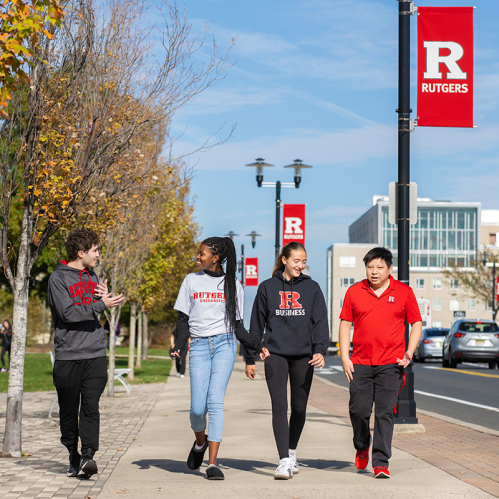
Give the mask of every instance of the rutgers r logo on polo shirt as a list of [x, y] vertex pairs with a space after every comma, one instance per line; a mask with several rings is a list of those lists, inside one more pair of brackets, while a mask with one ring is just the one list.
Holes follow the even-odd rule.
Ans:
[[393, 296], [389, 296], [388, 299], [388, 303], [395, 303], [395, 297]]

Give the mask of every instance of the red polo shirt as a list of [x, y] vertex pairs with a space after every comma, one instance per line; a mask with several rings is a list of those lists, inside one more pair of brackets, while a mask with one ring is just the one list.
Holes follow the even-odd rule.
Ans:
[[413, 291], [409, 286], [390, 277], [389, 287], [378, 297], [370, 287], [367, 279], [353, 285], [347, 291], [340, 316], [340, 319], [354, 323], [352, 363], [364, 365], [383, 365], [397, 363], [397, 358], [402, 359], [405, 353], [405, 321], [411, 324], [422, 320], [418, 304]]

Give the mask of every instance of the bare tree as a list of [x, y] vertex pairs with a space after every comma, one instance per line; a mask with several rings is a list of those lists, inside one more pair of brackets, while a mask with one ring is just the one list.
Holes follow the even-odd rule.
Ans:
[[442, 269], [445, 284], [451, 289], [454, 296], [457, 296], [463, 293], [485, 303], [490, 305], [493, 320], [495, 320], [499, 305], [498, 301], [493, 299], [496, 288], [493, 278], [495, 273], [494, 268], [495, 264], [499, 270], [499, 254], [497, 250], [489, 249], [487, 253], [486, 261], [484, 261], [483, 254], [477, 252], [474, 260], [472, 269], [460, 267], [455, 265], [447, 268]]

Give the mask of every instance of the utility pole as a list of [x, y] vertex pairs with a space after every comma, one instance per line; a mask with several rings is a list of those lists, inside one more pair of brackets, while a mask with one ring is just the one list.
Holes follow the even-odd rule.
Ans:
[[[398, 212], [398, 280], [409, 286], [410, 247], [410, 135], [412, 127], [410, 115], [411, 111], [410, 106], [410, 26], [411, 16], [414, 12], [414, 3], [410, 0], [399, 0], [399, 74], [398, 117], [398, 190], [397, 194]], [[411, 363], [405, 370], [406, 382], [399, 395], [395, 424], [419, 424], [416, 415], [416, 404], [414, 398], [414, 374]], [[406, 323], [405, 330], [406, 349], [409, 341], [409, 325]]]
[[275, 241], [275, 255], [277, 259], [280, 251], [280, 217], [281, 209], [280, 211], [281, 205], [281, 182], [277, 180], [276, 185], [276, 221], [275, 228], [276, 226]]

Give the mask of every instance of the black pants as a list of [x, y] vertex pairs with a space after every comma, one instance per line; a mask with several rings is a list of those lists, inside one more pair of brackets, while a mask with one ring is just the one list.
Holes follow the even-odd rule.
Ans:
[[180, 356], [179, 358], [175, 358], [176, 369], [177, 373], [182, 374], [180, 375], [185, 375], [186, 365], [186, 360], [188, 349], [183, 349], [185, 350], [180, 350]]
[[[288, 457], [290, 449], [296, 449], [306, 420], [306, 409], [313, 376], [313, 366], [309, 364], [312, 356], [286, 357], [272, 353], [270, 357], [265, 360], [265, 374], [272, 405], [272, 421], [274, 434], [280, 459]], [[288, 376], [290, 381], [291, 397], [291, 415], [288, 425], [287, 412], [288, 408], [287, 393]]]
[[403, 368], [395, 364], [376, 366], [360, 365], [354, 364], [353, 379], [350, 384], [350, 396], [349, 411], [354, 433], [353, 442], [356, 450], [364, 450], [370, 446], [370, 429], [369, 424], [374, 401], [375, 407], [375, 421], [372, 452], [372, 466], [388, 466], [388, 461], [391, 456], [391, 449], [394, 421], [394, 409], [397, 403], [399, 391], [402, 385]]
[[0, 357], [1, 357], [2, 367], [5, 368], [5, 362], [4, 358], [6, 353], [8, 352], [9, 356], [9, 360], [10, 358], [11, 347], [10, 344], [7, 348], [7, 346], [2, 346]]
[[102, 356], [97, 358], [80, 360], [56, 360], [54, 365], [53, 378], [58, 396], [61, 434], [61, 442], [68, 450], [71, 456], [77, 451], [79, 436], [81, 441], [81, 455], [92, 458], [99, 447], [99, 428], [100, 424], [99, 401], [107, 382], [107, 358]]

